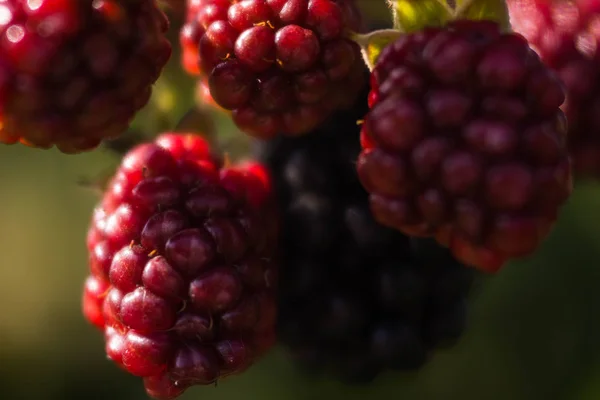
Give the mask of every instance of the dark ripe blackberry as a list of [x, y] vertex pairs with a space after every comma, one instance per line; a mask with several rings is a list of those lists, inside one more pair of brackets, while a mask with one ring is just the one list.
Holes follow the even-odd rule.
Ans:
[[364, 66], [358, 46], [345, 36], [350, 31], [360, 31], [362, 20], [353, 0], [193, 0], [188, 2], [187, 22], [181, 31], [180, 39], [183, 49], [183, 66], [191, 75], [207, 77], [211, 96], [218, 105], [232, 112], [233, 120], [242, 131], [260, 138], [270, 138], [277, 134], [300, 135], [312, 130], [333, 111], [351, 105], [363, 84], [363, 72]]
[[384, 49], [371, 77], [370, 109], [361, 132], [362, 151], [357, 164], [360, 180], [370, 194], [371, 209], [377, 221], [409, 235], [435, 237], [465, 263], [491, 272], [499, 269], [507, 260], [527, 256], [536, 250], [549, 233], [559, 212], [572, 190], [571, 166], [566, 144], [566, 121], [559, 107], [565, 98], [559, 80], [541, 61], [521, 35], [501, 32], [495, 21], [455, 21], [442, 28], [432, 28], [404, 36]]
[[104, 139], [113, 138], [124, 132], [135, 115], [149, 100], [153, 85], [171, 55], [171, 46], [165, 35], [169, 25], [167, 19], [154, 0], [133, 0], [127, 1], [105, 0], [39, 0], [35, 1], [5, 0], [0, 3], [0, 112], [0, 143], [12, 144], [18, 142], [34, 147], [47, 148], [55, 146], [64, 153], [76, 153], [93, 149]]
[[356, 158], [360, 150], [358, 121], [367, 112], [366, 95], [351, 111], [336, 113], [316, 130], [300, 138], [280, 138], [258, 144], [257, 152], [271, 170], [283, 215], [281, 249], [283, 267], [280, 271], [278, 329], [280, 342], [300, 366], [313, 373], [317, 371], [329, 373], [345, 383], [368, 383], [386, 369], [407, 371], [420, 368], [436, 349], [456, 342], [465, 325], [466, 299], [474, 270], [458, 263], [447, 250], [431, 239], [411, 239], [396, 230], [383, 226], [374, 220], [369, 209], [368, 195], [361, 186], [354, 168]]
[[526, 37], [543, 61], [557, 73], [566, 88], [566, 100], [562, 107], [568, 119], [568, 145], [573, 161], [574, 171], [578, 176], [600, 179], [600, 60], [597, 49], [600, 42], [600, 32], [598, 21], [600, 14], [600, 3], [596, 0], [509, 0], [508, 5], [512, 29]]
[[86, 281], [83, 299], [83, 313], [89, 321], [104, 331], [108, 357], [131, 374], [142, 377], [148, 394], [156, 399], [173, 399], [192, 385], [210, 384], [226, 376], [243, 372], [273, 345], [275, 332], [276, 246], [278, 223], [271, 192], [271, 183], [266, 169], [255, 162], [226, 167], [214, 156], [205, 140], [193, 134], [163, 134], [153, 142], [137, 146], [126, 154], [94, 213], [87, 240], [92, 275]]

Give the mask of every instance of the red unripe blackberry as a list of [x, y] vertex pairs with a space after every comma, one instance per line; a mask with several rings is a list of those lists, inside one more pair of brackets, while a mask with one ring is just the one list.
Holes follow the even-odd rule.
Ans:
[[171, 45], [164, 36], [169, 22], [154, 0], [133, 0], [127, 1], [105, 0], [42, 0], [34, 1], [6, 0], [0, 3], [0, 109], [0, 143], [12, 144], [18, 142], [34, 147], [47, 148], [55, 146], [64, 153], [75, 153], [93, 149], [105, 138], [113, 138], [124, 132], [135, 115], [149, 100], [152, 87], [171, 54]]
[[600, 3], [595, 0], [574, 0], [570, 1], [540, 0], [509, 0], [508, 4], [511, 24], [514, 30], [524, 36], [546, 64], [554, 70], [561, 79], [566, 89], [566, 100], [562, 107], [568, 119], [568, 145], [573, 161], [574, 174], [600, 179], [600, 60], [598, 49], [600, 42]]
[[92, 275], [86, 281], [83, 307], [86, 318], [105, 332], [106, 351], [109, 358], [133, 375], [143, 377], [148, 394], [158, 399], [173, 399], [190, 386], [212, 383], [225, 376], [242, 372], [272, 346], [274, 337], [276, 272], [275, 268], [277, 223], [272, 200], [269, 176], [261, 165], [252, 163], [226, 167], [213, 155], [207, 141], [195, 135], [163, 134], [152, 143], [139, 145], [127, 153], [107, 188], [103, 199], [95, 210], [87, 241]]
[[241, 130], [253, 136], [267, 138], [278, 134], [297, 135], [304, 134], [320, 123], [332, 111], [350, 106], [362, 87], [364, 66], [358, 46], [346, 37], [349, 31], [360, 31], [361, 19], [353, 0], [193, 0], [188, 3], [187, 22], [181, 31], [184, 67], [191, 75], [206, 75], [211, 94], [217, 104], [232, 112], [232, 118]]
[[541, 61], [521, 35], [501, 32], [497, 24], [490, 21], [456, 21], [443, 28], [434, 28], [402, 37], [384, 50], [372, 75], [371, 109], [366, 117], [361, 138], [363, 149], [358, 161], [358, 172], [362, 183], [369, 192], [372, 211], [379, 222], [410, 235], [435, 236], [442, 243], [450, 246], [456, 256], [464, 262], [490, 271], [497, 270], [508, 259], [530, 255], [549, 233], [560, 208], [571, 192], [571, 168], [566, 146], [566, 121], [560, 108], [564, 98], [559, 80]]

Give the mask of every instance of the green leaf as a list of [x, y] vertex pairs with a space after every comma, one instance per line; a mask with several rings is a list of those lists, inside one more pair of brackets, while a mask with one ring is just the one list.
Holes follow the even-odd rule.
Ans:
[[365, 34], [354, 34], [352, 38], [361, 48], [364, 60], [368, 67], [372, 71], [382, 50], [388, 45], [398, 39], [403, 33], [400, 31], [392, 29], [385, 29], [383, 30], [378, 30]]
[[510, 30], [509, 16], [507, 6], [505, 0], [457, 0], [454, 19], [489, 20], [495, 21], [498, 23], [506, 30]]
[[445, 0], [387, 0], [392, 9], [394, 25], [395, 28], [407, 33], [415, 32], [429, 26], [442, 26], [452, 17], [453, 11]]

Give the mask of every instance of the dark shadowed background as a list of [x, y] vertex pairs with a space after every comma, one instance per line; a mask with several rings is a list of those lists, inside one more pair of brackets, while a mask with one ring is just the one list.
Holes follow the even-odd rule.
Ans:
[[[296, 370], [278, 348], [244, 375], [224, 380], [217, 386], [191, 388], [182, 398], [210, 400], [264, 400], [377, 399], [391, 396], [407, 400], [442, 400], [487, 399], [491, 400], [550, 399], [588, 400], [600, 398], [600, 289], [600, 184], [579, 183], [555, 230], [539, 252], [529, 259], [512, 263], [496, 276], [484, 278], [472, 294], [469, 329], [457, 347], [440, 353], [419, 373], [410, 375], [384, 375], [367, 388], [345, 387], [330, 381], [305, 377]], [[115, 167], [117, 158], [103, 150], [76, 156], [65, 156], [54, 150], [44, 151], [17, 146], [0, 146], [0, 400], [141, 400], [146, 399], [140, 379], [128, 376], [105, 359], [102, 336], [84, 321], [80, 311], [81, 288], [87, 272], [87, 257], [84, 241], [90, 215], [97, 198], [94, 192], [78, 184], [82, 178], [93, 178]], [[165, 74], [157, 85], [152, 102], [137, 119], [135, 126], [150, 133], [173, 126], [193, 104], [193, 81], [181, 72], [176, 51]], [[238, 135], [223, 115], [216, 122], [227, 146], [236, 146]], [[384, 1], [360, 0], [372, 18], [382, 16]], [[174, 23], [171, 36], [176, 40], [178, 26]]]

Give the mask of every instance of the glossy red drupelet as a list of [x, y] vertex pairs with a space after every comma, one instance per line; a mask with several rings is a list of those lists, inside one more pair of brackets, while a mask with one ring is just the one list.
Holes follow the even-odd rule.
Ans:
[[275, 257], [277, 228], [269, 178], [262, 165], [251, 163], [225, 168], [212, 156], [206, 140], [194, 135], [164, 134], [152, 143], [140, 145], [126, 155], [95, 212], [87, 240], [91, 273], [85, 285], [83, 307], [86, 318], [104, 331], [107, 356], [131, 374], [143, 377], [148, 394], [158, 399], [173, 399], [192, 385], [210, 384], [225, 376], [243, 372], [274, 343], [276, 271]]
[[242, 131], [260, 138], [269, 138], [278, 134], [297, 135], [306, 133], [325, 119], [332, 111], [352, 105], [363, 84], [364, 63], [358, 46], [346, 36], [351, 32], [361, 30], [361, 19], [353, 0], [191, 0], [188, 4], [187, 22], [181, 32], [184, 68], [191, 74], [207, 76], [211, 95], [222, 108], [231, 110], [234, 121]]
[[363, 149], [358, 162], [358, 173], [363, 184], [370, 193], [371, 208], [378, 221], [412, 235], [437, 237], [440, 242], [451, 247], [457, 259], [489, 271], [496, 271], [509, 259], [530, 255], [549, 233], [561, 206], [569, 196], [572, 186], [570, 161], [566, 149], [566, 121], [559, 107], [565, 99], [559, 80], [541, 61], [521, 35], [499, 32], [498, 24], [488, 21], [456, 21], [444, 28], [433, 28], [401, 38], [383, 51], [372, 76], [371, 109], [366, 117], [361, 140]]
[[576, 175], [600, 179], [600, 53], [598, 49], [600, 42], [600, 1], [596, 0], [509, 0], [508, 5], [513, 29], [526, 37], [545, 63], [555, 70], [566, 87], [566, 101], [562, 107], [569, 121], [568, 134], [568, 142], [573, 161], [574, 171]]
[[188, 0], [186, 6], [185, 23], [181, 29], [180, 33], [181, 57], [181, 63], [184, 70], [189, 74], [193, 76], [201, 76], [202, 74], [200, 69], [199, 56], [199, 41], [203, 31], [202, 28], [197, 20], [200, 13], [201, 5], [210, 0]]
[[196, 84], [195, 98], [197, 103], [203, 106], [208, 106], [217, 111], [226, 113], [228, 111], [224, 109], [215, 102], [210, 92], [210, 88], [208, 87], [208, 83], [206, 78], [202, 77], [203, 78], [199, 78]]
[[0, 105], [0, 143], [12, 144], [18, 142], [34, 147], [47, 148], [55, 146], [64, 153], [76, 153], [93, 149], [104, 139], [116, 137], [125, 131], [134, 115], [149, 101], [152, 87], [171, 54], [171, 45], [165, 37], [169, 22], [154, 0], [39, 0], [35, 1], [3, 0], [0, 4]]

